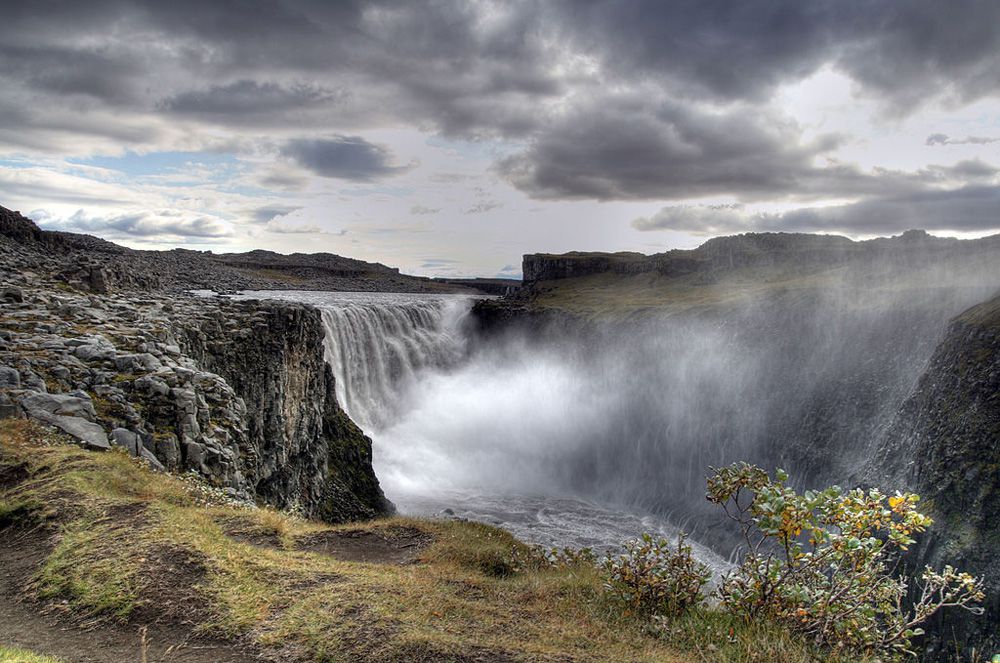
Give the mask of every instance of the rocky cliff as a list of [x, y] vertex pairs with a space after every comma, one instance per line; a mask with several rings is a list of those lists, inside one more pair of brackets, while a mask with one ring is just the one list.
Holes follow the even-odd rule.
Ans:
[[677, 249], [653, 255], [626, 252], [606, 253], [527, 254], [523, 258], [523, 284], [529, 288], [543, 282], [605, 274], [630, 275], [649, 273], [667, 277], [679, 277], [696, 274], [710, 280], [734, 270], [764, 268], [772, 272], [771, 276], [835, 267], [839, 265], [880, 264], [884, 267], [915, 265], [926, 259], [938, 259], [948, 254], [975, 253], [1000, 248], [1000, 235], [974, 242], [934, 237], [921, 230], [911, 230], [897, 237], [855, 242], [845, 237], [788, 233], [750, 233], [711, 239], [695, 249], [685, 250]]
[[368, 517], [391, 511], [371, 468], [371, 441], [351, 422], [335, 400], [332, 373], [324, 360], [323, 327], [318, 311], [302, 305], [274, 302], [238, 302], [173, 295], [154, 289], [157, 279], [139, 268], [128, 270], [107, 258], [128, 251], [93, 238], [94, 250], [79, 249], [82, 240], [75, 236], [69, 249], [63, 238], [40, 232], [20, 215], [0, 215], [0, 416], [28, 416], [56, 427], [91, 449], [119, 446], [159, 468], [177, 472], [194, 471], [234, 499], [297, 509], [305, 515], [337, 522]]
[[945, 615], [937, 630], [954, 636], [958, 641], [978, 644], [983, 651], [997, 651], [1000, 641], [996, 628], [1000, 621], [1000, 296], [974, 307], [956, 318], [934, 353], [923, 376], [878, 443], [867, 477], [871, 482], [889, 487], [905, 486], [924, 497], [925, 507], [936, 520], [929, 536], [924, 538], [910, 561], [914, 566], [950, 564], [986, 578], [987, 614], [978, 618]]

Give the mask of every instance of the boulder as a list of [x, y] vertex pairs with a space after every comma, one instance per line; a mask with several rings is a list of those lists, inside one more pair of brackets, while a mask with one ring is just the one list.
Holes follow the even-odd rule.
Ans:
[[106, 342], [97, 341], [83, 345], [77, 347], [74, 351], [75, 356], [84, 361], [94, 361], [113, 360], [116, 356], [115, 348]]
[[140, 447], [142, 449], [141, 443], [137, 434], [126, 429], [120, 428], [115, 428], [111, 433], [111, 445], [118, 446], [124, 448], [133, 456], [138, 456]]
[[74, 392], [75, 395], [63, 394], [52, 394], [34, 393], [22, 399], [21, 404], [29, 415], [36, 418], [42, 418], [37, 414], [42, 413], [61, 416], [76, 417], [92, 422], [96, 420], [96, 413], [92, 401], [81, 396], [86, 396], [85, 392]]
[[11, 303], [22, 303], [24, 300], [23, 293], [20, 288], [10, 286], [6, 287], [0, 288], [0, 301]]
[[0, 366], [0, 389], [8, 388], [11, 389], [16, 389], [20, 387], [20, 376], [18, 370], [5, 366]]
[[79, 417], [58, 415], [39, 410], [29, 411], [29, 415], [38, 420], [56, 427], [80, 442], [84, 447], [94, 450], [109, 450], [110, 446], [107, 435], [101, 426]]
[[6, 392], [0, 392], [0, 419], [11, 418], [17, 418], [21, 416], [21, 408], [10, 399]]

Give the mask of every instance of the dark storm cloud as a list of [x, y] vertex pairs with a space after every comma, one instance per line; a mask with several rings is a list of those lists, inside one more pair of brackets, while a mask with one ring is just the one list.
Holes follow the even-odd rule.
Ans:
[[187, 91], [160, 102], [160, 107], [167, 111], [208, 117], [215, 116], [228, 123], [242, 115], [261, 115], [275, 112], [299, 110], [329, 102], [334, 103], [343, 96], [344, 92], [325, 90], [313, 85], [301, 84], [286, 87], [273, 83], [261, 83], [251, 80], [241, 80], [227, 85], [214, 86], [206, 90]]
[[1000, 186], [970, 186], [954, 190], [922, 192], [910, 195], [873, 198], [852, 204], [794, 210], [782, 213], [750, 214], [738, 205], [706, 206], [667, 206], [652, 217], [638, 218], [631, 224], [640, 231], [667, 230], [708, 235], [758, 231], [842, 232], [852, 234], [891, 234], [914, 228], [945, 231], [983, 231], [1000, 230]]
[[303, 208], [302, 206], [282, 205], [275, 205], [258, 208], [249, 215], [253, 221], [261, 224], [265, 224], [279, 217], [286, 216]]
[[388, 150], [356, 136], [337, 136], [323, 139], [299, 139], [287, 142], [281, 150], [282, 154], [292, 159], [301, 166], [321, 176], [364, 182], [406, 172], [411, 166], [391, 166], [392, 157]]
[[[765, 0], [737, 3], [719, 0], [612, 0], [529, 2], [271, 0], [247, 4], [188, 0], [87, 1], [6, 1], [0, 26], [0, 75], [6, 104], [33, 111], [4, 114], [0, 147], [66, 153], [67, 136], [89, 137], [131, 145], [151, 144], [182, 120], [187, 136], [199, 136], [199, 126], [253, 127], [280, 135], [355, 135], [371, 127], [404, 126], [466, 138], [505, 138], [527, 147], [498, 163], [499, 172], [522, 190], [537, 198], [670, 199], [722, 193], [743, 197], [878, 195], [916, 190], [932, 175], [867, 174], [845, 165], [816, 166], [837, 143], [835, 136], [811, 142], [764, 107], [780, 85], [796, 82], [826, 66], [851, 76], [861, 92], [895, 113], [908, 113], [933, 100], [965, 102], [1000, 93], [1000, 3], [984, 0], [889, 2], [885, 0]], [[292, 140], [282, 153], [318, 175], [365, 181], [401, 172], [384, 149], [359, 139]], [[302, 187], [301, 176], [273, 174], [261, 182]]]
[[831, 134], [811, 143], [802, 143], [798, 127], [768, 114], [751, 112], [746, 108], [724, 113], [704, 113], [672, 101], [655, 103], [646, 97], [635, 95], [595, 100], [592, 105], [577, 110], [549, 128], [526, 151], [506, 158], [498, 164], [498, 173], [535, 198], [564, 199], [677, 199], [727, 193], [748, 197], [771, 195], [810, 195], [833, 189], [858, 190], [872, 187], [868, 177], [849, 167], [813, 167], [814, 158], [838, 146], [839, 138]]

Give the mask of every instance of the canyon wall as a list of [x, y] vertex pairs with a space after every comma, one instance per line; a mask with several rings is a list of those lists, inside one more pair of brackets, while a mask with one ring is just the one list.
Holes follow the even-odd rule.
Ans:
[[60, 236], [41, 232], [22, 216], [4, 213], [0, 221], [0, 416], [29, 416], [54, 426], [85, 446], [99, 450], [119, 446], [156, 467], [177, 472], [195, 472], [229, 498], [300, 510], [304, 515], [334, 521], [361, 519], [391, 512], [371, 468], [371, 443], [336, 402], [333, 375], [324, 358], [322, 321], [317, 309], [289, 303], [202, 299], [146, 289], [156, 281], [143, 281], [143, 288], [128, 287], [149, 276], [140, 270], [118, 274], [119, 263], [102, 260], [105, 251], [115, 255], [117, 247], [89, 237], [107, 250], [79, 253], [77, 238], [73, 247], [62, 246]]

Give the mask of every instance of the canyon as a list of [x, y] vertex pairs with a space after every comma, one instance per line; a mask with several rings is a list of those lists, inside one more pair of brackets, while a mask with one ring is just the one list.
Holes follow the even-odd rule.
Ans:
[[[708, 469], [741, 460], [787, 469], [803, 489], [835, 483], [917, 491], [937, 523], [905, 561], [912, 566], [954, 564], [985, 578], [988, 600], [983, 617], [942, 616], [925, 648], [926, 658], [944, 657], [945, 635], [967, 648], [994, 649], [1000, 614], [1000, 569], [995, 552], [1000, 422], [1000, 235], [971, 241], [937, 238], [918, 231], [861, 242], [816, 235], [752, 234], [712, 239], [697, 249], [656, 254], [525, 255], [524, 286], [508, 294], [407, 277], [381, 266], [328, 256], [208, 256], [194, 252], [135, 252], [92, 238], [44, 232], [17, 214], [0, 208], [0, 307], [0, 414], [43, 420], [97, 450], [119, 445], [157, 468], [199, 474], [232, 502], [258, 502], [330, 522], [358, 520], [401, 510], [488, 519], [540, 543], [610, 546], [625, 530], [599, 526], [602, 519], [688, 531], [720, 569], [736, 547], [732, 533], [703, 496]], [[243, 291], [239, 297], [193, 297], [186, 290]], [[349, 287], [353, 290], [395, 290], [419, 294], [327, 293]]]

